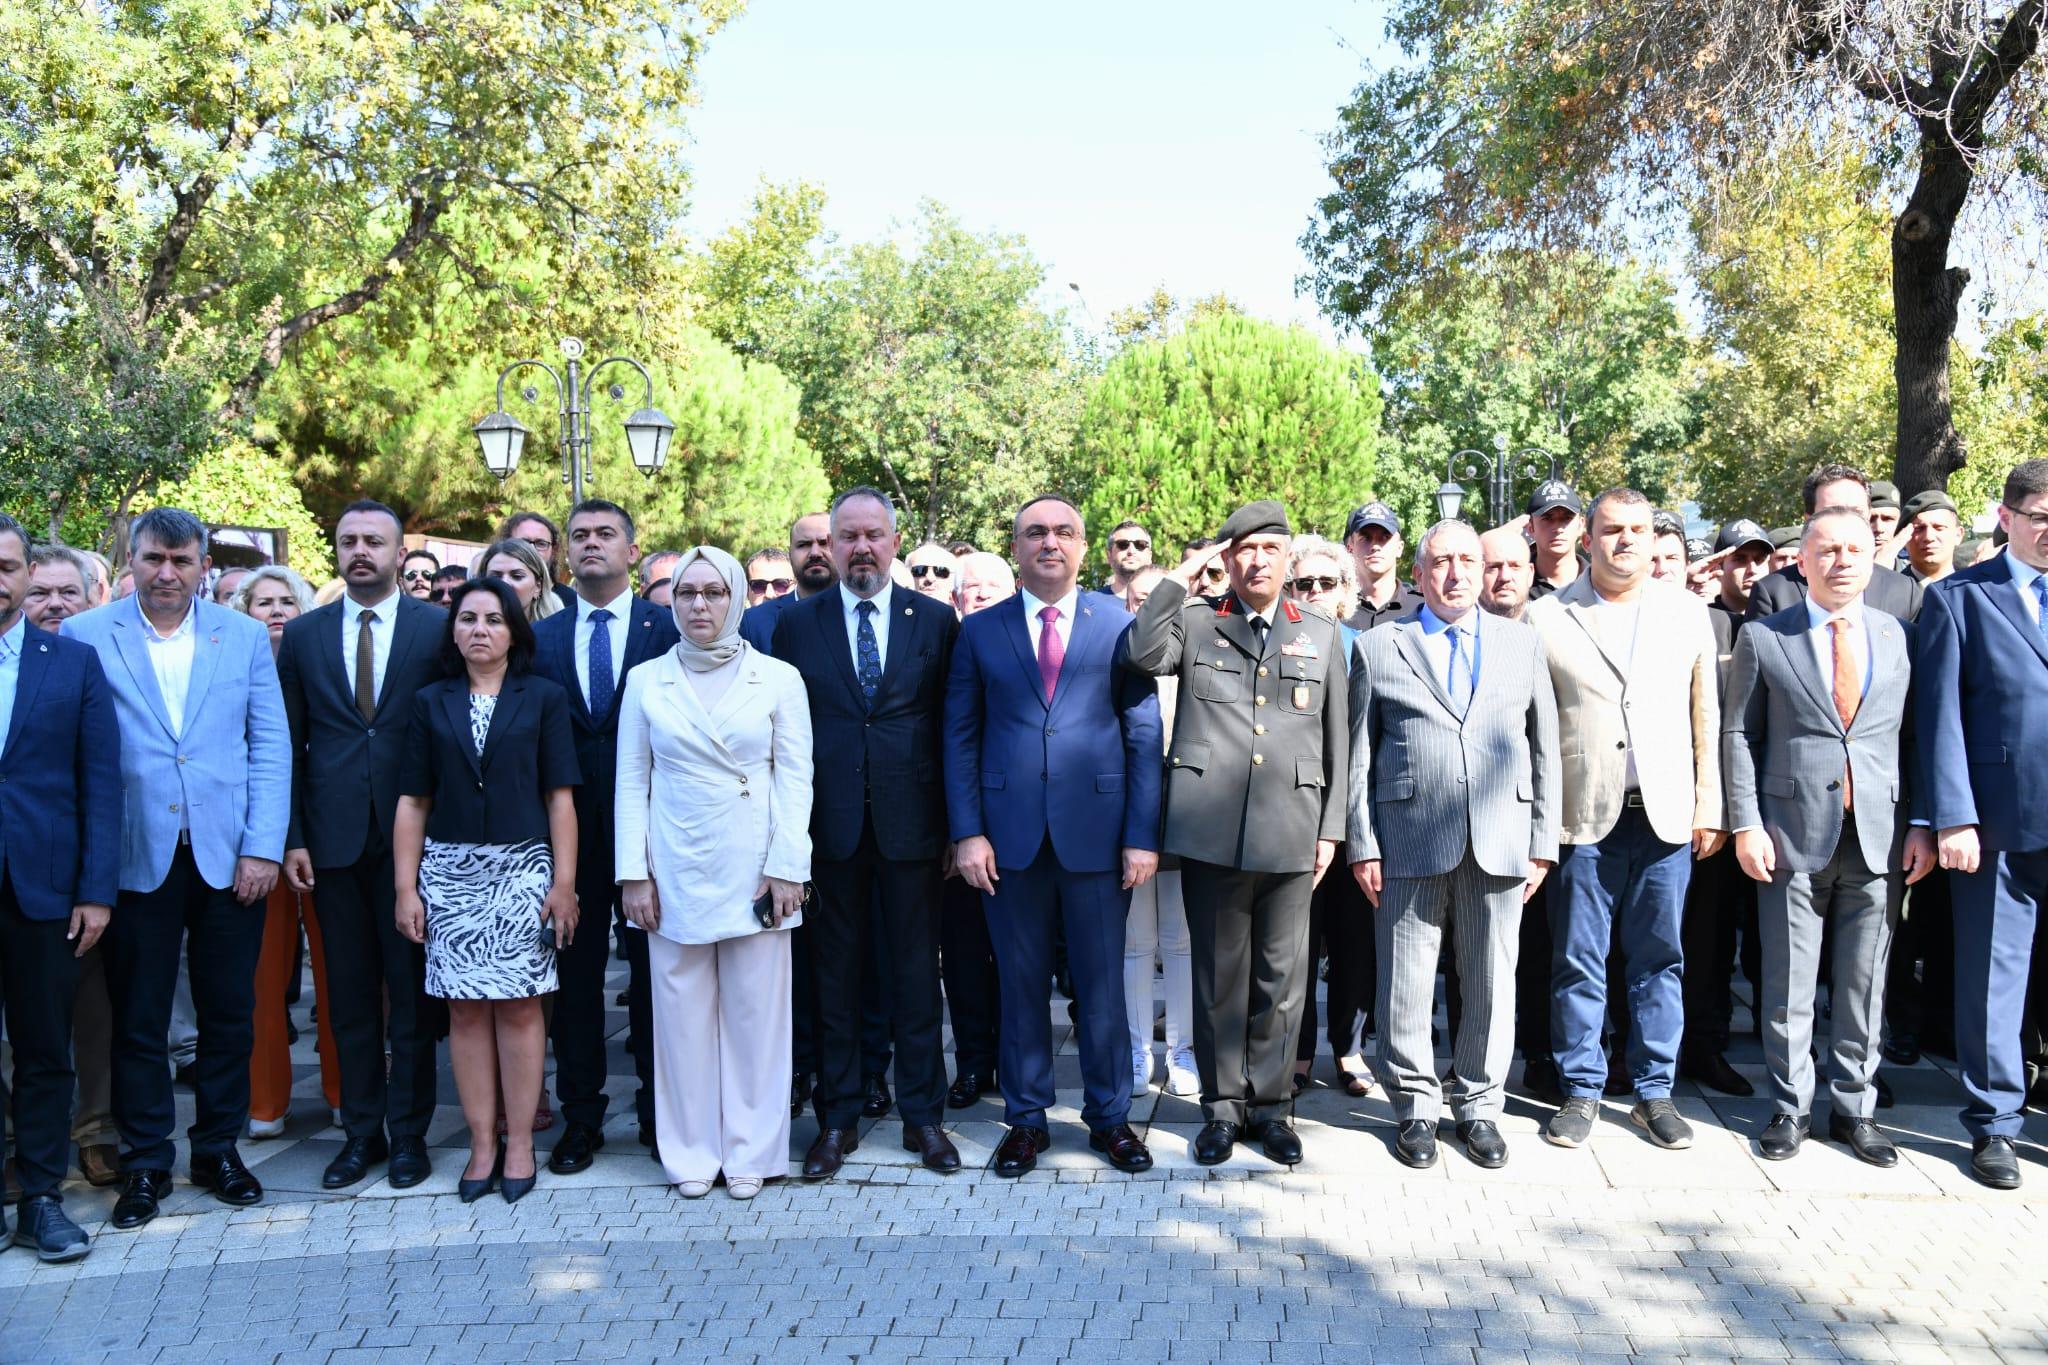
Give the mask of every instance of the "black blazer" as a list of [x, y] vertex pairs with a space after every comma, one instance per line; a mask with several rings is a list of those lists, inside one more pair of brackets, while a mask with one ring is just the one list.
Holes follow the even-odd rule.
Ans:
[[[1890, 568], [1879, 566], [1874, 569], [1863, 599], [1866, 605], [1884, 612], [1909, 625], [1916, 620], [1920, 610], [1923, 589], [1920, 583]], [[1801, 568], [1795, 563], [1762, 579], [1753, 588], [1743, 621], [1744, 625], [1803, 602], [1808, 594]]]
[[290, 734], [292, 758], [291, 808], [286, 847], [307, 849], [315, 867], [344, 867], [389, 847], [414, 699], [419, 690], [443, 677], [437, 656], [446, 621], [445, 609], [401, 594], [381, 693], [371, 722], [362, 720], [347, 682], [343, 656], [343, 616], [351, 605], [346, 597], [303, 615], [286, 626], [279, 649], [278, 672]]
[[481, 757], [472, 742], [468, 678], [445, 679], [415, 696], [401, 787], [403, 794], [432, 800], [425, 833], [439, 843], [511, 844], [549, 837], [547, 794], [555, 789], [576, 786], [580, 780], [570, 727], [568, 696], [556, 684], [529, 674], [511, 674], [503, 684]]
[[942, 767], [944, 691], [959, 622], [951, 607], [895, 585], [875, 599], [891, 620], [883, 675], [871, 710], [860, 691], [840, 592], [836, 587], [783, 609], [775, 619], [772, 656], [799, 669], [807, 689], [812, 720], [816, 781], [811, 824], [815, 858], [837, 862], [851, 857], [870, 818], [878, 851], [891, 860], [939, 858], [947, 840]]

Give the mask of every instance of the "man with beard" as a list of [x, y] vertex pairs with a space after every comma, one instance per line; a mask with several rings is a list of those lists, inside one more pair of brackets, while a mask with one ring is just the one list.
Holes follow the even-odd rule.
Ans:
[[1105, 558], [1111, 570], [1110, 576], [1100, 589], [1121, 599], [1127, 594], [1132, 579], [1141, 570], [1153, 564], [1153, 544], [1151, 534], [1138, 522], [1127, 520], [1118, 524], [1111, 532], [1106, 545]]
[[742, 617], [740, 631], [743, 639], [752, 647], [771, 654], [774, 629], [781, 613], [794, 605], [829, 589], [838, 581], [830, 551], [829, 516], [825, 513], [811, 513], [799, 518], [791, 525], [788, 557], [795, 581], [794, 592], [771, 598], [747, 609]]
[[1361, 631], [1411, 615], [1423, 602], [1421, 595], [1412, 585], [1402, 584], [1397, 577], [1403, 545], [1398, 517], [1387, 503], [1375, 500], [1354, 509], [1347, 520], [1344, 544], [1353, 557], [1357, 587], [1356, 611], [1346, 623]]
[[748, 606], [757, 605], [763, 601], [788, 595], [794, 588], [793, 571], [786, 551], [771, 546], [757, 552], [747, 560], [745, 567], [747, 578]]

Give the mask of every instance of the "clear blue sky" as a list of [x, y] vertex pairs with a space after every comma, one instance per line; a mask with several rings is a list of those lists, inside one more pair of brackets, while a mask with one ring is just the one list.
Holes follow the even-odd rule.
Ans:
[[815, 181], [829, 192], [828, 223], [845, 240], [875, 239], [911, 216], [924, 196], [944, 202], [973, 229], [1023, 233], [1049, 273], [1049, 297], [1077, 282], [1097, 323], [1162, 284], [1183, 301], [1222, 290], [1259, 317], [1314, 322], [1315, 307], [1292, 288], [1304, 265], [1296, 242], [1325, 183], [1318, 141], [1361, 76], [1361, 53], [1384, 54], [1381, 0], [1284, 0], [1266, 6], [1196, 0], [1043, 0], [1017, 7], [966, 0], [753, 0], [747, 13], [710, 40], [699, 67], [702, 102], [689, 119], [693, 233], [703, 238], [744, 216], [758, 179]]

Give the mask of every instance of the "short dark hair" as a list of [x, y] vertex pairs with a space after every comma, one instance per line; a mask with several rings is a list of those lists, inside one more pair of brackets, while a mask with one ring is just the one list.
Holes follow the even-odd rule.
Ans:
[[0, 512], [0, 535], [12, 534], [19, 539], [22, 554], [25, 564], [32, 553], [32, 543], [26, 531], [18, 521], [4, 512]]
[[1024, 514], [1037, 505], [1047, 502], [1056, 502], [1067, 507], [1075, 512], [1077, 520], [1083, 520], [1083, 515], [1075, 502], [1062, 494], [1047, 492], [1037, 494], [1029, 498], [1020, 505], [1013, 517], [1012, 526], [1013, 537], [1018, 533]]
[[407, 551], [401, 558], [401, 566], [415, 558], [423, 558], [433, 565], [437, 572], [441, 567], [438, 557], [430, 550], [422, 547]]
[[1219, 543], [1216, 537], [1199, 536], [1189, 540], [1186, 544], [1184, 553], [1190, 555], [1199, 551], [1207, 549]]
[[1809, 518], [1817, 509], [1818, 490], [1823, 486], [1834, 482], [1851, 481], [1864, 488], [1867, 496], [1870, 481], [1861, 469], [1843, 463], [1831, 462], [1819, 465], [1806, 476], [1801, 491], [1803, 510]]
[[392, 521], [395, 529], [403, 535], [403, 522], [394, 509], [380, 501], [365, 498], [353, 501], [341, 509], [335, 524], [338, 533], [339, 520], [353, 513], [375, 513], [384, 515]]
[[142, 513], [130, 523], [129, 542], [131, 558], [139, 538], [146, 535], [163, 549], [175, 549], [196, 543], [201, 558], [207, 557], [209, 536], [204, 522], [191, 513], [173, 507], [157, 507]]
[[438, 567], [432, 579], [437, 583], [444, 580], [452, 582], [462, 582], [467, 580], [469, 576], [467, 567], [459, 563], [449, 563]]
[[1143, 531], [1148, 529], [1141, 523], [1130, 518], [1117, 522], [1108, 533], [1112, 536], [1125, 529], [1137, 529]]
[[536, 637], [516, 592], [500, 579], [486, 576], [465, 581], [450, 597], [439, 658], [444, 672], [448, 677], [463, 677], [467, 671], [467, 665], [456, 644], [455, 634], [457, 618], [462, 602], [475, 593], [486, 593], [492, 596], [506, 619], [511, 637], [511, 646], [507, 661], [508, 673], [521, 674], [527, 671], [536, 652]]
[[771, 546], [759, 549], [748, 556], [744, 562], [745, 566], [751, 566], [755, 561], [765, 559], [789, 562], [788, 551], [784, 548]]
[[1657, 509], [1653, 514], [1653, 534], [1658, 537], [1670, 535], [1684, 539], [1686, 535], [1684, 522], [1676, 513], [1663, 509]]
[[560, 528], [547, 516], [536, 511], [526, 510], [513, 513], [503, 521], [498, 536], [494, 538], [499, 540], [516, 538], [513, 533], [516, 526], [529, 521], [538, 521], [548, 529], [551, 545], [559, 548], [561, 541]]
[[636, 540], [636, 526], [631, 514], [619, 504], [605, 499], [592, 497], [583, 500], [570, 509], [565, 526], [572, 526], [579, 515], [614, 515], [623, 523], [628, 542]]
[[1624, 506], [1653, 506], [1647, 496], [1638, 490], [1621, 485], [1603, 490], [1593, 498], [1586, 511], [1587, 527], [1590, 532], [1597, 524], [1601, 507], [1610, 502]]
[[2019, 463], [2007, 474], [2001, 499], [2008, 507], [2015, 507], [2019, 501], [2027, 497], [2048, 492], [2048, 459], [2036, 458]]

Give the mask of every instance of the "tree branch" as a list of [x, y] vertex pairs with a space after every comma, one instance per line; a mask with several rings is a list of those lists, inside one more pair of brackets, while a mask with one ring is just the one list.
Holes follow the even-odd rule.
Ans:
[[1996, 100], [2039, 49], [2044, 19], [2044, 0], [2020, 0], [2001, 27], [1996, 41], [1992, 44], [1989, 59], [1976, 66], [1962, 83], [1956, 98], [1955, 137], [1966, 146], [1974, 146]]
[[166, 299], [190, 239], [198, 225], [203, 211], [218, 185], [218, 179], [210, 174], [202, 174], [189, 185], [174, 192], [174, 208], [151, 260], [142, 300], [141, 322], [147, 324], [158, 315]]

